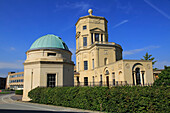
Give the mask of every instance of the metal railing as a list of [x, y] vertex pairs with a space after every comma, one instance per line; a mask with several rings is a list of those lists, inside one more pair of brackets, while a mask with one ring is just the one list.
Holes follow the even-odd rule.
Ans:
[[74, 82], [74, 86], [121, 86], [119, 85], [123, 86], [121, 85], [127, 85], [127, 81], [114, 81], [116, 82], [110, 81], [108, 82], [102, 81], [98, 82]]
[[102, 81], [98, 82], [74, 82], [74, 86], [82, 86], [80, 87], [87, 86], [91, 87], [98, 86], [105, 86], [103, 87], [107, 86], [109, 87], [116, 86], [152, 86], [153, 84], [154, 83], [140, 84], [128, 84], [127, 81], [114, 81], [116, 82], [112, 81], [107, 82], [105, 81]]

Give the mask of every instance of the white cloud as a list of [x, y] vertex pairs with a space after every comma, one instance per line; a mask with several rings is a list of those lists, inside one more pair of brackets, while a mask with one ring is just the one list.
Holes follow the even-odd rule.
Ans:
[[123, 11], [125, 14], [129, 14], [131, 10], [132, 12], [133, 9], [132, 4], [130, 2], [126, 3], [127, 2], [122, 2], [119, 0], [115, 0], [116, 4], [116, 8], [118, 8], [118, 9]]
[[122, 53], [125, 55], [130, 55], [135, 54], [142, 51], [149, 50], [161, 47], [159, 46], [150, 46], [146, 47], [138, 49], [131, 50], [125, 51]]
[[11, 52], [12, 51], [17, 50], [13, 47], [10, 47]]
[[113, 28], [116, 28], [123, 24], [127, 23], [128, 21], [129, 20], [124, 20], [119, 23], [113, 26]]
[[166, 66], [170, 66], [170, 61], [157, 61], [154, 65], [154, 67], [160, 69], [164, 69], [165, 64]]
[[23, 64], [20, 62], [0, 62], [0, 69], [23, 69]]
[[80, 11], [86, 11], [92, 6], [90, 4], [83, 2], [77, 2], [73, 3], [67, 2], [66, 4], [62, 5], [57, 4], [56, 7], [57, 8], [65, 8], [76, 9], [80, 9]]
[[157, 7], [147, 0], [145, 0], [143, 1], [149, 5], [158, 12], [165, 17], [169, 19], [170, 19], [170, 16], [163, 11], [161, 10]]

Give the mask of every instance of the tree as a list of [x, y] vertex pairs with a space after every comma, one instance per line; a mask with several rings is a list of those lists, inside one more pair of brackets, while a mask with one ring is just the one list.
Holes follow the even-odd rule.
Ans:
[[143, 58], [140, 60], [152, 60], [152, 65], [153, 65], [158, 61], [153, 61], [155, 58], [151, 56], [153, 55], [149, 55], [147, 51], [144, 57], [143, 55]]
[[170, 85], [170, 66], [165, 66], [163, 71], [158, 75], [159, 78], [155, 80], [154, 85], [158, 85], [156, 86], [160, 85], [158, 86], [163, 85], [165, 86]]

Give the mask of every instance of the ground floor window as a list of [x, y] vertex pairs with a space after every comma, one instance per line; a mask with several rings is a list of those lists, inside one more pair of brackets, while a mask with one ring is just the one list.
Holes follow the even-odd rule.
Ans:
[[100, 86], [102, 86], [102, 75], [100, 75]]
[[95, 79], [93, 75], [93, 86], [95, 86]]
[[56, 74], [47, 74], [47, 87], [55, 87], [56, 81]]
[[84, 77], [84, 86], [88, 86], [88, 77]]
[[78, 76], [77, 79], [77, 85], [80, 85], [80, 81]]

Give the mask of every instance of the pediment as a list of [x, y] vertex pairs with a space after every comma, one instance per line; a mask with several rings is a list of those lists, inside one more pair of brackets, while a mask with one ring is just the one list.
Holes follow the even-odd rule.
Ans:
[[102, 29], [98, 28], [92, 28], [94, 29], [90, 29], [90, 31], [99, 32], [104, 32]]

